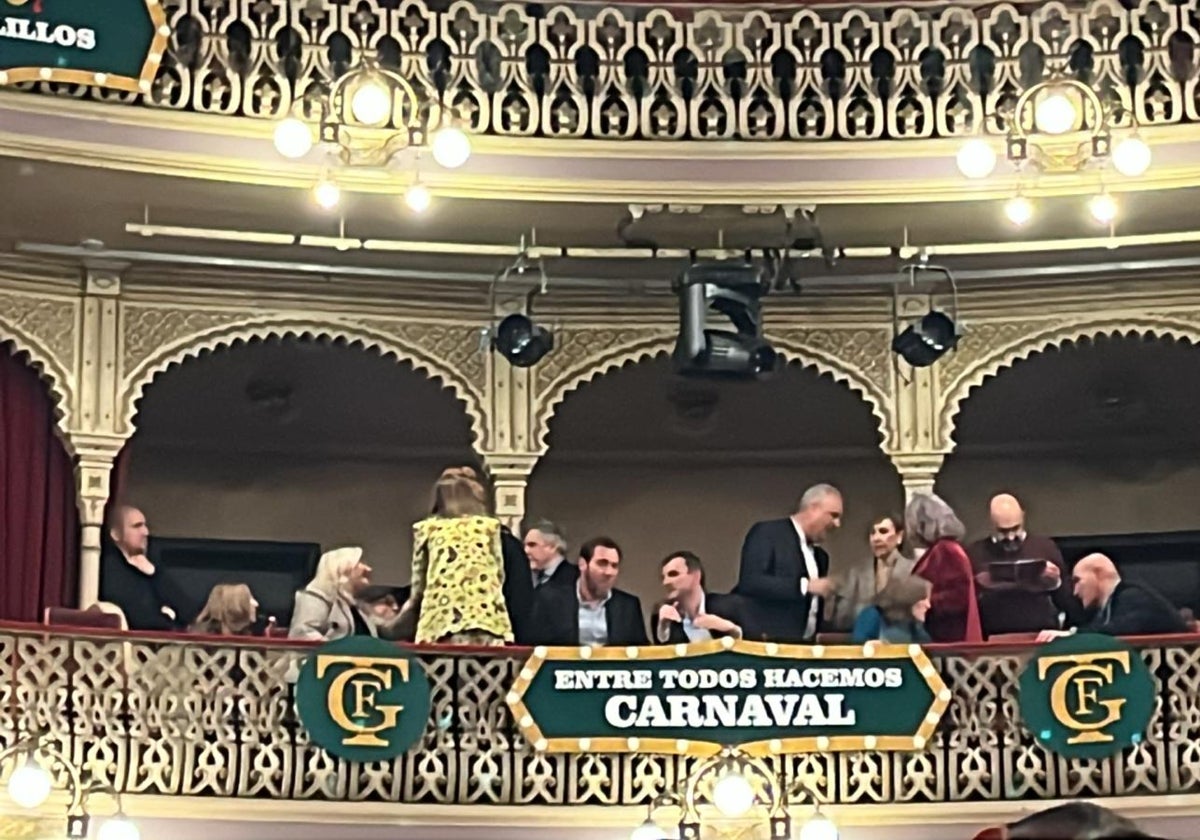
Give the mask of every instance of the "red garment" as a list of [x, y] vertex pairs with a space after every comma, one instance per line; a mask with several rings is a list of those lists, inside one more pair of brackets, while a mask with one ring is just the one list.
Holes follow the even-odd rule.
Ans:
[[938, 541], [928, 549], [915, 566], [912, 573], [929, 581], [932, 585], [931, 606], [925, 621], [925, 626], [934, 642], [944, 643], [967, 642], [982, 642], [983, 638], [976, 594], [972, 564], [961, 544], [956, 540], [948, 538]]

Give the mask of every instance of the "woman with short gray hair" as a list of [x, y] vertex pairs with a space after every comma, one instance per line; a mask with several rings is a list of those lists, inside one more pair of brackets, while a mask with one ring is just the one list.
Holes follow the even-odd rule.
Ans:
[[911, 573], [931, 582], [931, 606], [925, 620], [925, 627], [933, 641], [942, 643], [983, 641], [972, 565], [960, 541], [965, 534], [965, 528], [951, 507], [936, 494], [915, 494], [907, 506], [905, 514], [906, 536], [918, 547], [925, 550]]

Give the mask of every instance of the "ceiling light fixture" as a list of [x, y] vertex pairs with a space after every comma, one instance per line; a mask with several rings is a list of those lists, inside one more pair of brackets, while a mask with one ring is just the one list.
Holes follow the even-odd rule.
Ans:
[[404, 195], [404, 200], [407, 207], [415, 213], [421, 214], [428, 210], [432, 203], [432, 195], [429, 189], [423, 184], [417, 182], [408, 187]]
[[[692, 264], [675, 283], [679, 298], [680, 328], [673, 354], [676, 371], [684, 375], [731, 378], [763, 378], [775, 372], [782, 365], [782, 358], [763, 336], [760, 298], [770, 290], [769, 278], [761, 267], [744, 261], [723, 260]], [[724, 315], [732, 324], [734, 330], [709, 329], [707, 323], [710, 311]]]
[[340, 202], [341, 194], [341, 189], [332, 177], [326, 175], [321, 177], [313, 187], [312, 192], [313, 199], [322, 209], [330, 211], [336, 208]]
[[[490, 311], [496, 312], [501, 289], [512, 277], [523, 278], [535, 268], [539, 282], [526, 291], [517, 293], [523, 302], [522, 311], [509, 314], [496, 325], [481, 332], [480, 350], [492, 349], [518, 368], [532, 367], [554, 349], [554, 334], [549, 328], [536, 324], [532, 318], [534, 299], [548, 291], [548, 280], [542, 259], [531, 260], [522, 235], [517, 256], [511, 264], [493, 277], [489, 291]], [[513, 293], [505, 289], [505, 293], [516, 304]]]
[[1019, 194], [1005, 203], [1004, 211], [1007, 218], [1013, 225], [1020, 227], [1028, 223], [1034, 215], [1034, 207], [1032, 202], [1023, 195]]
[[1114, 222], [1119, 212], [1119, 208], [1115, 199], [1106, 190], [1091, 198], [1088, 205], [1089, 211], [1095, 221], [1101, 224], [1110, 224]]

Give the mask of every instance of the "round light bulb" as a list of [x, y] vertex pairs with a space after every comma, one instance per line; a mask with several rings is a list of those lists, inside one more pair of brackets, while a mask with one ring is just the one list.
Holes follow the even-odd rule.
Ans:
[[958, 152], [956, 160], [960, 172], [968, 178], [979, 179], [989, 176], [995, 169], [997, 158], [995, 150], [989, 142], [981, 138], [973, 138], [962, 145]]
[[1106, 192], [1097, 195], [1092, 198], [1089, 203], [1089, 210], [1094, 219], [1098, 222], [1104, 224], [1108, 224], [1115, 220], [1118, 214], [1118, 206], [1114, 198]]
[[753, 807], [755, 799], [754, 791], [750, 783], [740, 772], [728, 772], [717, 780], [712, 791], [713, 803], [722, 814], [728, 817], [734, 818], [742, 816]]
[[1016, 196], [1005, 203], [1004, 211], [1006, 216], [1011, 223], [1017, 226], [1022, 226], [1028, 223], [1032, 218], [1034, 214], [1034, 207], [1032, 202], [1027, 198], [1023, 196]]
[[304, 156], [313, 148], [313, 139], [311, 131], [308, 125], [298, 118], [291, 117], [284, 120], [277, 125], [274, 134], [274, 144], [278, 152], [286, 157], [296, 159]]
[[140, 840], [140, 831], [132, 821], [122, 815], [119, 815], [108, 819], [101, 825], [96, 840]]
[[1074, 128], [1076, 121], [1076, 110], [1070, 98], [1063, 91], [1052, 91], [1041, 97], [1035, 106], [1034, 115], [1034, 122], [1037, 129], [1041, 132], [1054, 135], [1066, 133]]
[[666, 834], [649, 818], [631, 832], [630, 840], [666, 840]]
[[451, 126], [438, 129], [432, 136], [432, 156], [438, 164], [448, 169], [455, 169], [466, 163], [472, 152], [469, 136], [462, 129]]
[[53, 781], [48, 771], [30, 757], [27, 761], [17, 768], [10, 777], [8, 784], [9, 797], [21, 808], [32, 809], [39, 807], [49, 798], [53, 785]]
[[1112, 152], [1112, 159], [1114, 167], [1123, 175], [1130, 177], [1136, 177], [1142, 175], [1150, 166], [1152, 154], [1149, 146], [1140, 138], [1135, 135], [1122, 139], [1114, 148]]
[[379, 125], [386, 121], [391, 114], [392, 105], [391, 94], [385, 86], [374, 80], [368, 80], [359, 85], [352, 95], [351, 102], [351, 111], [355, 119], [365, 125]]
[[317, 204], [322, 208], [326, 210], [331, 210], [337, 207], [340, 201], [341, 195], [341, 190], [335, 182], [327, 178], [323, 178], [314, 186], [312, 191], [313, 197]]
[[839, 833], [835, 824], [822, 814], [817, 813], [802, 825], [799, 840], [838, 840]]
[[423, 213], [431, 206], [432, 200], [432, 195], [428, 188], [422, 184], [418, 183], [409, 187], [406, 191], [404, 197], [405, 202], [409, 209], [416, 213]]

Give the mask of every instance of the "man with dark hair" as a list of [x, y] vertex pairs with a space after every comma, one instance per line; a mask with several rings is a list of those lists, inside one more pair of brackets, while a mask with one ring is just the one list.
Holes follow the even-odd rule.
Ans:
[[101, 601], [115, 604], [123, 611], [130, 631], [172, 631], [180, 628], [172, 602], [176, 600], [165, 588], [155, 565], [147, 556], [150, 535], [146, 517], [138, 508], [127, 505], [114, 505], [107, 517], [108, 533], [102, 549], [99, 594]]
[[1111, 810], [1087, 802], [1071, 802], [1038, 812], [1006, 825], [986, 829], [975, 836], [974, 840], [1157, 840], [1150, 835], [1143, 832], [1132, 822]]
[[708, 593], [704, 587], [704, 569], [700, 557], [691, 551], [676, 551], [664, 558], [661, 564], [662, 581], [666, 596], [665, 601], [652, 614], [651, 638], [658, 644], [672, 644], [705, 641], [726, 636], [742, 637], [743, 612], [739, 596]]
[[535, 590], [531, 627], [531, 643], [550, 646], [605, 645], [648, 645], [640, 601], [636, 596], [615, 588], [621, 561], [621, 551], [616, 542], [607, 537], [596, 537], [581, 545], [577, 579], [573, 586], [545, 585]]

